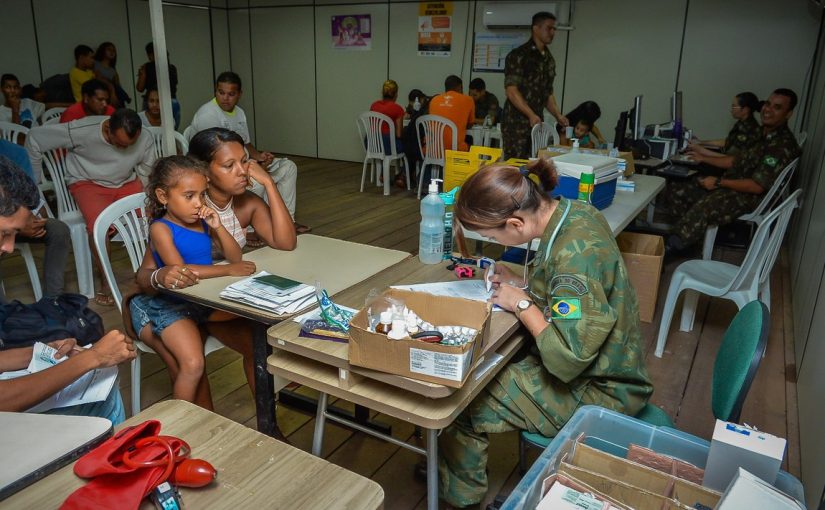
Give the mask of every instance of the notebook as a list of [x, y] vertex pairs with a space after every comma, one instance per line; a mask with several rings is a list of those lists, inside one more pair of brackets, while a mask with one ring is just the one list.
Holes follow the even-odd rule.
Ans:
[[112, 434], [112, 423], [104, 418], [25, 413], [0, 412], [0, 448], [3, 454], [0, 458], [0, 501], [72, 462], [98, 445]]

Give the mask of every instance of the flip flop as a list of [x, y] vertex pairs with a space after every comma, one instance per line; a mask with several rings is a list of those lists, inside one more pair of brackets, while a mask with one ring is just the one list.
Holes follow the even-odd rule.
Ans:
[[265, 246], [266, 242], [253, 232], [247, 233], [247, 246], [251, 248], [259, 248]]
[[308, 226], [301, 224], [298, 223], [294, 223], [295, 229], [297, 234], [301, 234], [308, 233], [312, 231], [312, 228]]
[[113, 296], [109, 294], [102, 292], [96, 292], [94, 300], [95, 303], [100, 306], [111, 307], [115, 304]]

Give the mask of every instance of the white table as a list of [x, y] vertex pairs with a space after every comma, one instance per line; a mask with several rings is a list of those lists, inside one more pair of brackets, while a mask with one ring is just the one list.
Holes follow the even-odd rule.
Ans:
[[[612, 205], [601, 211], [610, 226], [614, 236], [618, 235], [665, 187], [665, 178], [656, 176], [633, 174], [632, 179], [635, 183], [635, 192], [617, 190]], [[496, 242], [477, 233], [469, 230], [464, 230], [465, 238], [488, 242]], [[530, 246], [530, 250], [536, 250], [540, 242], [538, 238], [533, 240]], [[526, 243], [518, 246], [522, 249], [527, 247]]]

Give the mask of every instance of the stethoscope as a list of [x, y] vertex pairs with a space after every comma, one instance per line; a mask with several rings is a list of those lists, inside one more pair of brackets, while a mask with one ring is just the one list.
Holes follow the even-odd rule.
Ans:
[[[565, 208], [559, 221], [549, 239], [543, 255], [542, 265], [546, 264], [556, 238], [568, 216], [571, 208], [571, 201], [568, 200], [565, 205]], [[528, 242], [528, 249], [526, 250], [523, 273], [523, 279], [525, 286], [522, 290], [528, 290], [528, 293], [533, 294], [529, 290], [529, 285], [527, 277], [528, 276], [529, 258], [530, 251]]]

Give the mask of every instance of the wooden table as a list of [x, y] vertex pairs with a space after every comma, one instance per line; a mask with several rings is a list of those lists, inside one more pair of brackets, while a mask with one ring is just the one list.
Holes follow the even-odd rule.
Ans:
[[[170, 400], [155, 404], [128, 420], [116, 429], [150, 419], [161, 420], [162, 426], [161, 433], [182, 438], [192, 447], [192, 457], [209, 461], [218, 471], [217, 481], [205, 488], [196, 489], [180, 488], [184, 506], [191, 508], [341, 508], [371, 510], [383, 508], [383, 489], [375, 482], [211, 412], [184, 401]], [[57, 507], [76, 489], [86, 482], [72, 473], [72, 466], [67, 466], [2, 502], [4, 507], [41, 509]], [[140, 509], [153, 509], [153, 505], [145, 499]]]
[[[243, 255], [245, 260], [255, 262], [258, 271], [263, 270], [311, 285], [319, 283], [331, 296], [360, 282], [409, 257], [408, 253], [318, 236], [306, 234], [298, 237], [297, 248], [292, 251], [281, 251], [265, 247]], [[252, 320], [255, 325], [253, 332], [253, 349], [255, 368], [255, 392], [257, 423], [259, 431], [269, 435], [275, 433], [275, 392], [273, 379], [267, 369], [267, 358], [271, 353], [271, 348], [267, 342], [266, 328], [293, 316], [275, 313], [220, 298], [219, 294], [226, 286], [244, 278], [230, 276], [203, 280], [197, 285], [184, 289], [169, 291], [188, 300], [199, 303], [214, 309], [227, 311]], [[316, 305], [311, 301], [306, 308]]]
[[[321, 452], [325, 420], [331, 420], [398, 445], [425, 456], [427, 460], [427, 474], [428, 508], [436, 509], [438, 505], [437, 454], [437, 435], [439, 430], [449, 425], [519, 349], [524, 339], [520, 324], [512, 313], [505, 312], [492, 312], [490, 341], [481, 360], [462, 388], [457, 390], [437, 384], [423, 382], [396, 375], [350, 366], [347, 360], [348, 345], [342, 343], [298, 337], [298, 325], [291, 321], [282, 323], [269, 329], [270, 343], [277, 349], [269, 358], [269, 369], [274, 374], [320, 391], [313, 441], [312, 452], [317, 455]], [[363, 307], [365, 297], [371, 288], [382, 290], [390, 285], [456, 280], [454, 273], [446, 270], [446, 263], [428, 266], [420, 263], [416, 257], [402, 262], [358, 285], [335, 296], [335, 301], [345, 305]], [[327, 408], [328, 394], [417, 425], [426, 430], [427, 440], [426, 449], [415, 446], [329, 413]]]
[[[610, 226], [615, 237], [653, 201], [657, 194], [663, 190], [665, 185], [665, 179], [658, 176], [634, 174], [632, 179], [635, 183], [636, 188], [633, 192], [617, 190], [612, 204], [601, 212]], [[464, 230], [464, 238], [487, 242], [495, 242], [475, 232], [468, 230]], [[530, 250], [536, 250], [541, 239], [534, 239], [530, 246]], [[521, 244], [519, 248], [526, 248], [527, 244]]]

